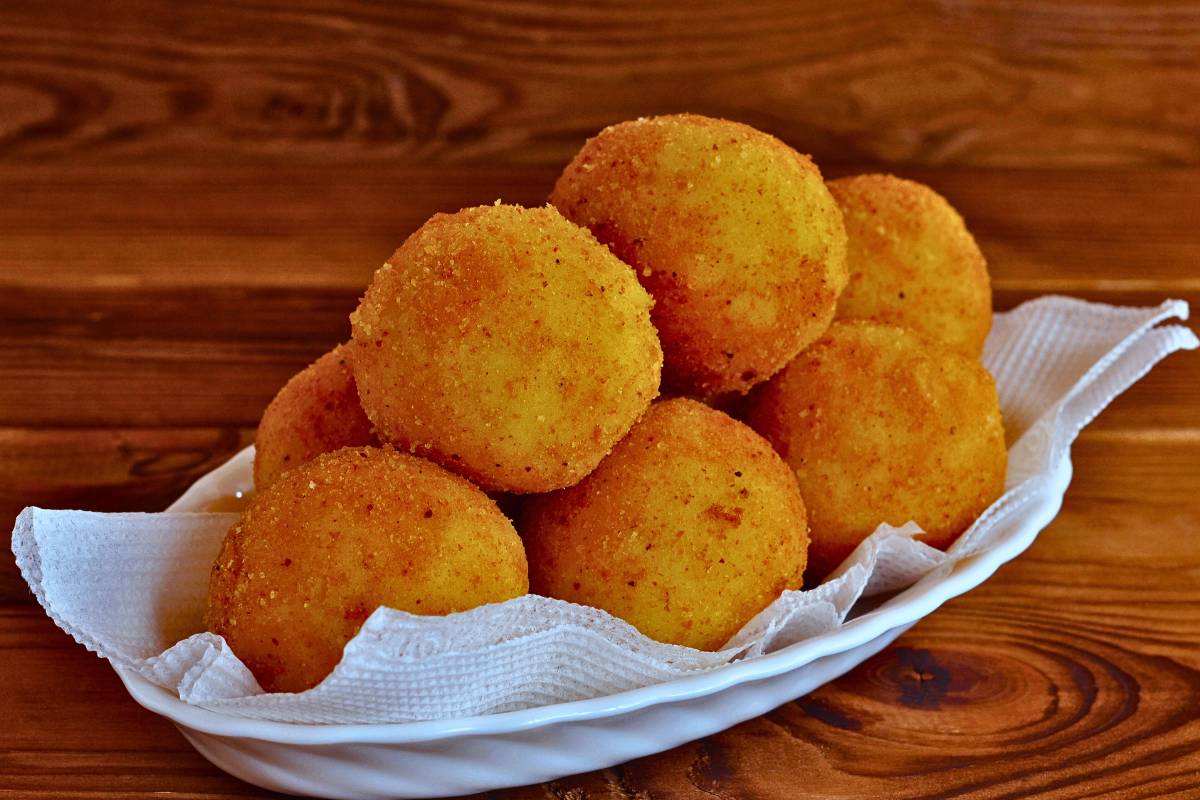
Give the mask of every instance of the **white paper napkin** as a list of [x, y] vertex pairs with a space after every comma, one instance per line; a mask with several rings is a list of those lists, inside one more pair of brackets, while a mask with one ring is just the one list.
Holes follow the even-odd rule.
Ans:
[[235, 515], [210, 513], [110, 514], [28, 508], [17, 518], [12, 545], [20, 570], [49, 616], [85, 647], [204, 708], [238, 716], [302, 723], [396, 722], [478, 715], [600, 696], [712, 669], [737, 658], [750, 658], [840, 626], [860, 597], [905, 587], [963, 557], [995, 545], [1005, 531], [999, 523], [1016, 503], [1048, 481], [1080, 429], [1113, 399], [1170, 352], [1198, 347], [1196, 336], [1185, 327], [1158, 323], [1188, 316], [1187, 304], [1171, 300], [1156, 308], [1120, 308], [1049, 296], [997, 316], [982, 359], [996, 379], [1010, 442], [1007, 492], [945, 553], [910, 538], [920, 530], [911, 523], [899, 529], [881, 526], [825, 584], [808, 591], [787, 591], [743, 628], [721, 652], [704, 652], [651, 640], [603, 611], [532, 595], [444, 617], [423, 617], [380, 607], [346, 646], [342, 662], [321, 685], [300, 694], [265, 694], [221, 637], [201, 631], [209, 568]]

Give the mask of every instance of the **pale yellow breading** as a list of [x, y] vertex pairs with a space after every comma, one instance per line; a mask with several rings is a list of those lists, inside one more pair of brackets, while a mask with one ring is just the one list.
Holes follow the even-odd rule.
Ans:
[[528, 548], [532, 592], [598, 607], [626, 620], [653, 639], [710, 650], [718, 648], [785, 589], [800, 587], [808, 542], [804, 503], [791, 470], [759, 435], [726, 415], [687, 398], [658, 402], [590, 476], [572, 488], [525, 499], [519, 526]]
[[826, 334], [792, 361], [785, 370], [752, 394], [746, 418], [750, 425], [767, 438], [795, 471], [807, 505], [812, 539], [806, 585], [820, 581], [881, 523], [899, 526], [911, 520], [924, 528], [923, 542], [946, 549], [1003, 491], [1006, 465], [1005, 439], [994, 379], [978, 362], [903, 328], [866, 321], [835, 321]]
[[849, 282], [838, 303], [837, 318], [862, 318], [900, 325], [937, 340], [970, 357], [979, 358], [992, 323], [992, 297], [986, 261], [960, 215], [942, 196], [923, 184], [889, 175], [870, 174], [831, 181], [828, 185], [842, 210], [849, 246]]
[[343, 646], [380, 605], [417, 614], [442, 615], [524, 595], [529, 587], [523, 546], [511, 523], [488, 497], [465, 480], [425, 460], [384, 448], [348, 448], [323, 455], [288, 471], [254, 498], [227, 536], [211, 572], [206, 623], [209, 630], [222, 635], [266, 691], [300, 691], [318, 684], [341, 659]]
[[665, 356], [664, 383], [686, 395], [744, 391], [781, 369], [797, 352], [820, 335], [832, 320], [837, 298], [846, 282], [846, 239], [840, 213], [813, 162], [775, 138], [739, 123], [687, 114], [644, 119], [613, 125], [588, 141], [559, 178], [550, 199], [567, 217], [588, 228], [631, 267], [656, 300], [652, 316], [662, 338]]
[[663, 353], [649, 315], [652, 300], [626, 267], [585, 230], [567, 221], [552, 207], [530, 209], [497, 204], [435, 216], [411, 236], [375, 276], [352, 320], [353, 367], [362, 403], [381, 438], [428, 457], [490, 489], [526, 493], [570, 486], [585, 476], [640, 417], [658, 391]]
[[257, 490], [265, 489], [282, 473], [323, 453], [346, 447], [361, 446], [376, 443], [370, 423], [361, 407], [347, 358], [347, 345], [340, 345], [290, 379], [267, 407], [260, 422], [255, 440], [254, 481]]

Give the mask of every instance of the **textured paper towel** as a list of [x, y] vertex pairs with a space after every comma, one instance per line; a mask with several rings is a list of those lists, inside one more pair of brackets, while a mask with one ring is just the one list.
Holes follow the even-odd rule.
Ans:
[[811, 591], [786, 591], [717, 653], [654, 642], [602, 611], [532, 595], [446, 617], [420, 617], [382, 607], [369, 617], [333, 673], [317, 688], [298, 694], [266, 694], [219, 636], [200, 631], [209, 568], [235, 515], [206, 513], [118, 514], [27, 509], [17, 519], [12, 546], [22, 573], [49, 616], [85, 647], [204, 708], [240, 716], [303, 723], [393, 722], [478, 715], [605, 695], [711, 669], [735, 659], [753, 657], [839, 626], [861, 596], [896, 590], [938, 573], [960, 557], [991, 547], [1004, 535], [1004, 515], [1049, 477], [1078, 433], [1103, 407], [1171, 351], [1198, 346], [1196, 337], [1184, 326], [1155, 326], [1170, 318], [1186, 319], [1187, 304], [1172, 300], [1157, 308], [1118, 308], [1061, 298], [1043, 298], [997, 316], [982, 359], [996, 378], [1010, 445], [1006, 493], [945, 554], [910, 538], [920, 530], [911, 524], [898, 529], [881, 526], [827, 582]]

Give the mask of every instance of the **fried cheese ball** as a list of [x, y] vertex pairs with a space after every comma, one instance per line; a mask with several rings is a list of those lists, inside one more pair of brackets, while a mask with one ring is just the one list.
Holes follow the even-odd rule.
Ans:
[[881, 523], [899, 526], [913, 520], [926, 531], [919, 539], [944, 550], [1004, 491], [1006, 448], [996, 390], [992, 376], [976, 361], [900, 327], [864, 321], [836, 321], [827, 333], [751, 396], [746, 421], [769, 441], [795, 471], [807, 505], [812, 540], [805, 585], [812, 585], [829, 574]]
[[429, 458], [491, 490], [531, 493], [569, 486], [587, 475], [642, 414], [658, 391], [663, 353], [649, 315], [652, 300], [624, 265], [590, 235], [549, 207], [533, 209], [495, 205], [436, 215], [409, 238], [375, 276], [352, 320], [354, 372], [362, 404], [381, 438]]
[[591, 475], [572, 488], [526, 499], [519, 527], [527, 545], [532, 592], [604, 609], [657, 640], [708, 650], [717, 649], [784, 590], [800, 587], [808, 543], [805, 506], [792, 472], [763, 439], [741, 423], [698, 402], [681, 398], [657, 403]]
[[630, 266], [657, 301], [651, 316], [662, 338], [665, 355], [664, 384], [682, 394], [703, 395], [745, 390], [771, 376], [827, 328], [846, 280], [846, 238], [839, 210], [814, 163], [777, 139], [740, 123], [687, 114], [641, 119], [608, 127], [587, 142], [561, 175], [549, 199], [568, 218], [588, 228]]
[[849, 283], [838, 301], [837, 318], [863, 318], [904, 326], [973, 358], [979, 358], [992, 323], [992, 298], [986, 261], [960, 215], [940, 194], [922, 184], [888, 175], [870, 174], [831, 181], [828, 186], [841, 207], [849, 244]]
[[255, 442], [254, 483], [258, 491], [266, 488], [284, 471], [307, 461], [324, 452], [376, 443], [370, 423], [362, 409], [348, 361], [348, 348], [343, 343], [290, 379], [267, 407], [260, 422]]
[[511, 523], [485, 494], [467, 481], [427, 461], [387, 448], [344, 448], [291, 469], [253, 499], [225, 539], [211, 572], [206, 620], [208, 630], [222, 635], [266, 691], [301, 691], [319, 684], [341, 660], [343, 648], [379, 605], [422, 615], [443, 615], [523, 595], [529, 589], [524, 548]]

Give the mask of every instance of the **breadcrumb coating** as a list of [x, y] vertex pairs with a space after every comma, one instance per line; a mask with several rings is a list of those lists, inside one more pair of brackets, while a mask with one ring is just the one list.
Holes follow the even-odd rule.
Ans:
[[433, 460], [489, 489], [529, 494], [569, 486], [587, 475], [642, 414], [658, 391], [663, 353], [649, 315], [652, 300], [620, 261], [583, 229], [567, 221], [552, 207], [532, 209], [498, 204], [436, 215], [410, 237], [376, 274], [352, 320], [352, 364], [363, 406], [381, 438]]
[[341, 660], [343, 647], [380, 605], [422, 615], [442, 615], [520, 596], [528, 591], [527, 565], [522, 544], [511, 523], [480, 489], [432, 463], [388, 448], [343, 448], [291, 469], [254, 497], [226, 538], [211, 572], [206, 623], [209, 630], [222, 635], [266, 691], [302, 691], [320, 683]]
[[859, 320], [835, 321], [829, 331], [750, 397], [747, 422], [769, 440], [796, 473], [808, 510], [812, 541], [806, 584], [816, 583], [836, 567], [881, 523], [899, 526], [914, 520], [926, 533], [919, 538], [936, 548], [946, 548], [1003, 492], [1007, 457], [999, 403], [992, 376], [977, 362], [901, 327]]
[[566, 217], [588, 228], [632, 269], [656, 300], [652, 316], [664, 343], [666, 387], [684, 394], [703, 395], [745, 390], [771, 376], [827, 328], [846, 279], [846, 239], [839, 210], [814, 163], [774, 137], [731, 121], [684, 114], [643, 119], [610, 126], [588, 141], [558, 179], [550, 200]]
[[972, 358], [979, 358], [992, 323], [992, 297], [986, 261], [960, 215], [942, 196], [923, 184], [889, 175], [871, 174], [830, 181], [829, 188], [841, 207], [849, 244], [849, 283], [839, 299], [836, 318], [863, 318], [907, 327], [931, 339], [935, 339]]
[[682, 398], [658, 402], [590, 476], [573, 488], [525, 499], [519, 527], [528, 548], [532, 591], [601, 608], [625, 620], [653, 639], [709, 650], [717, 649], [785, 589], [800, 588], [808, 542], [805, 506], [792, 471], [760, 436], [743, 424], [694, 400]]
[[362, 409], [348, 361], [348, 348], [344, 343], [323, 356], [289, 380], [267, 407], [260, 422], [255, 441], [254, 482], [257, 490], [265, 489], [282, 473], [321, 454], [342, 448], [377, 444], [368, 419]]

